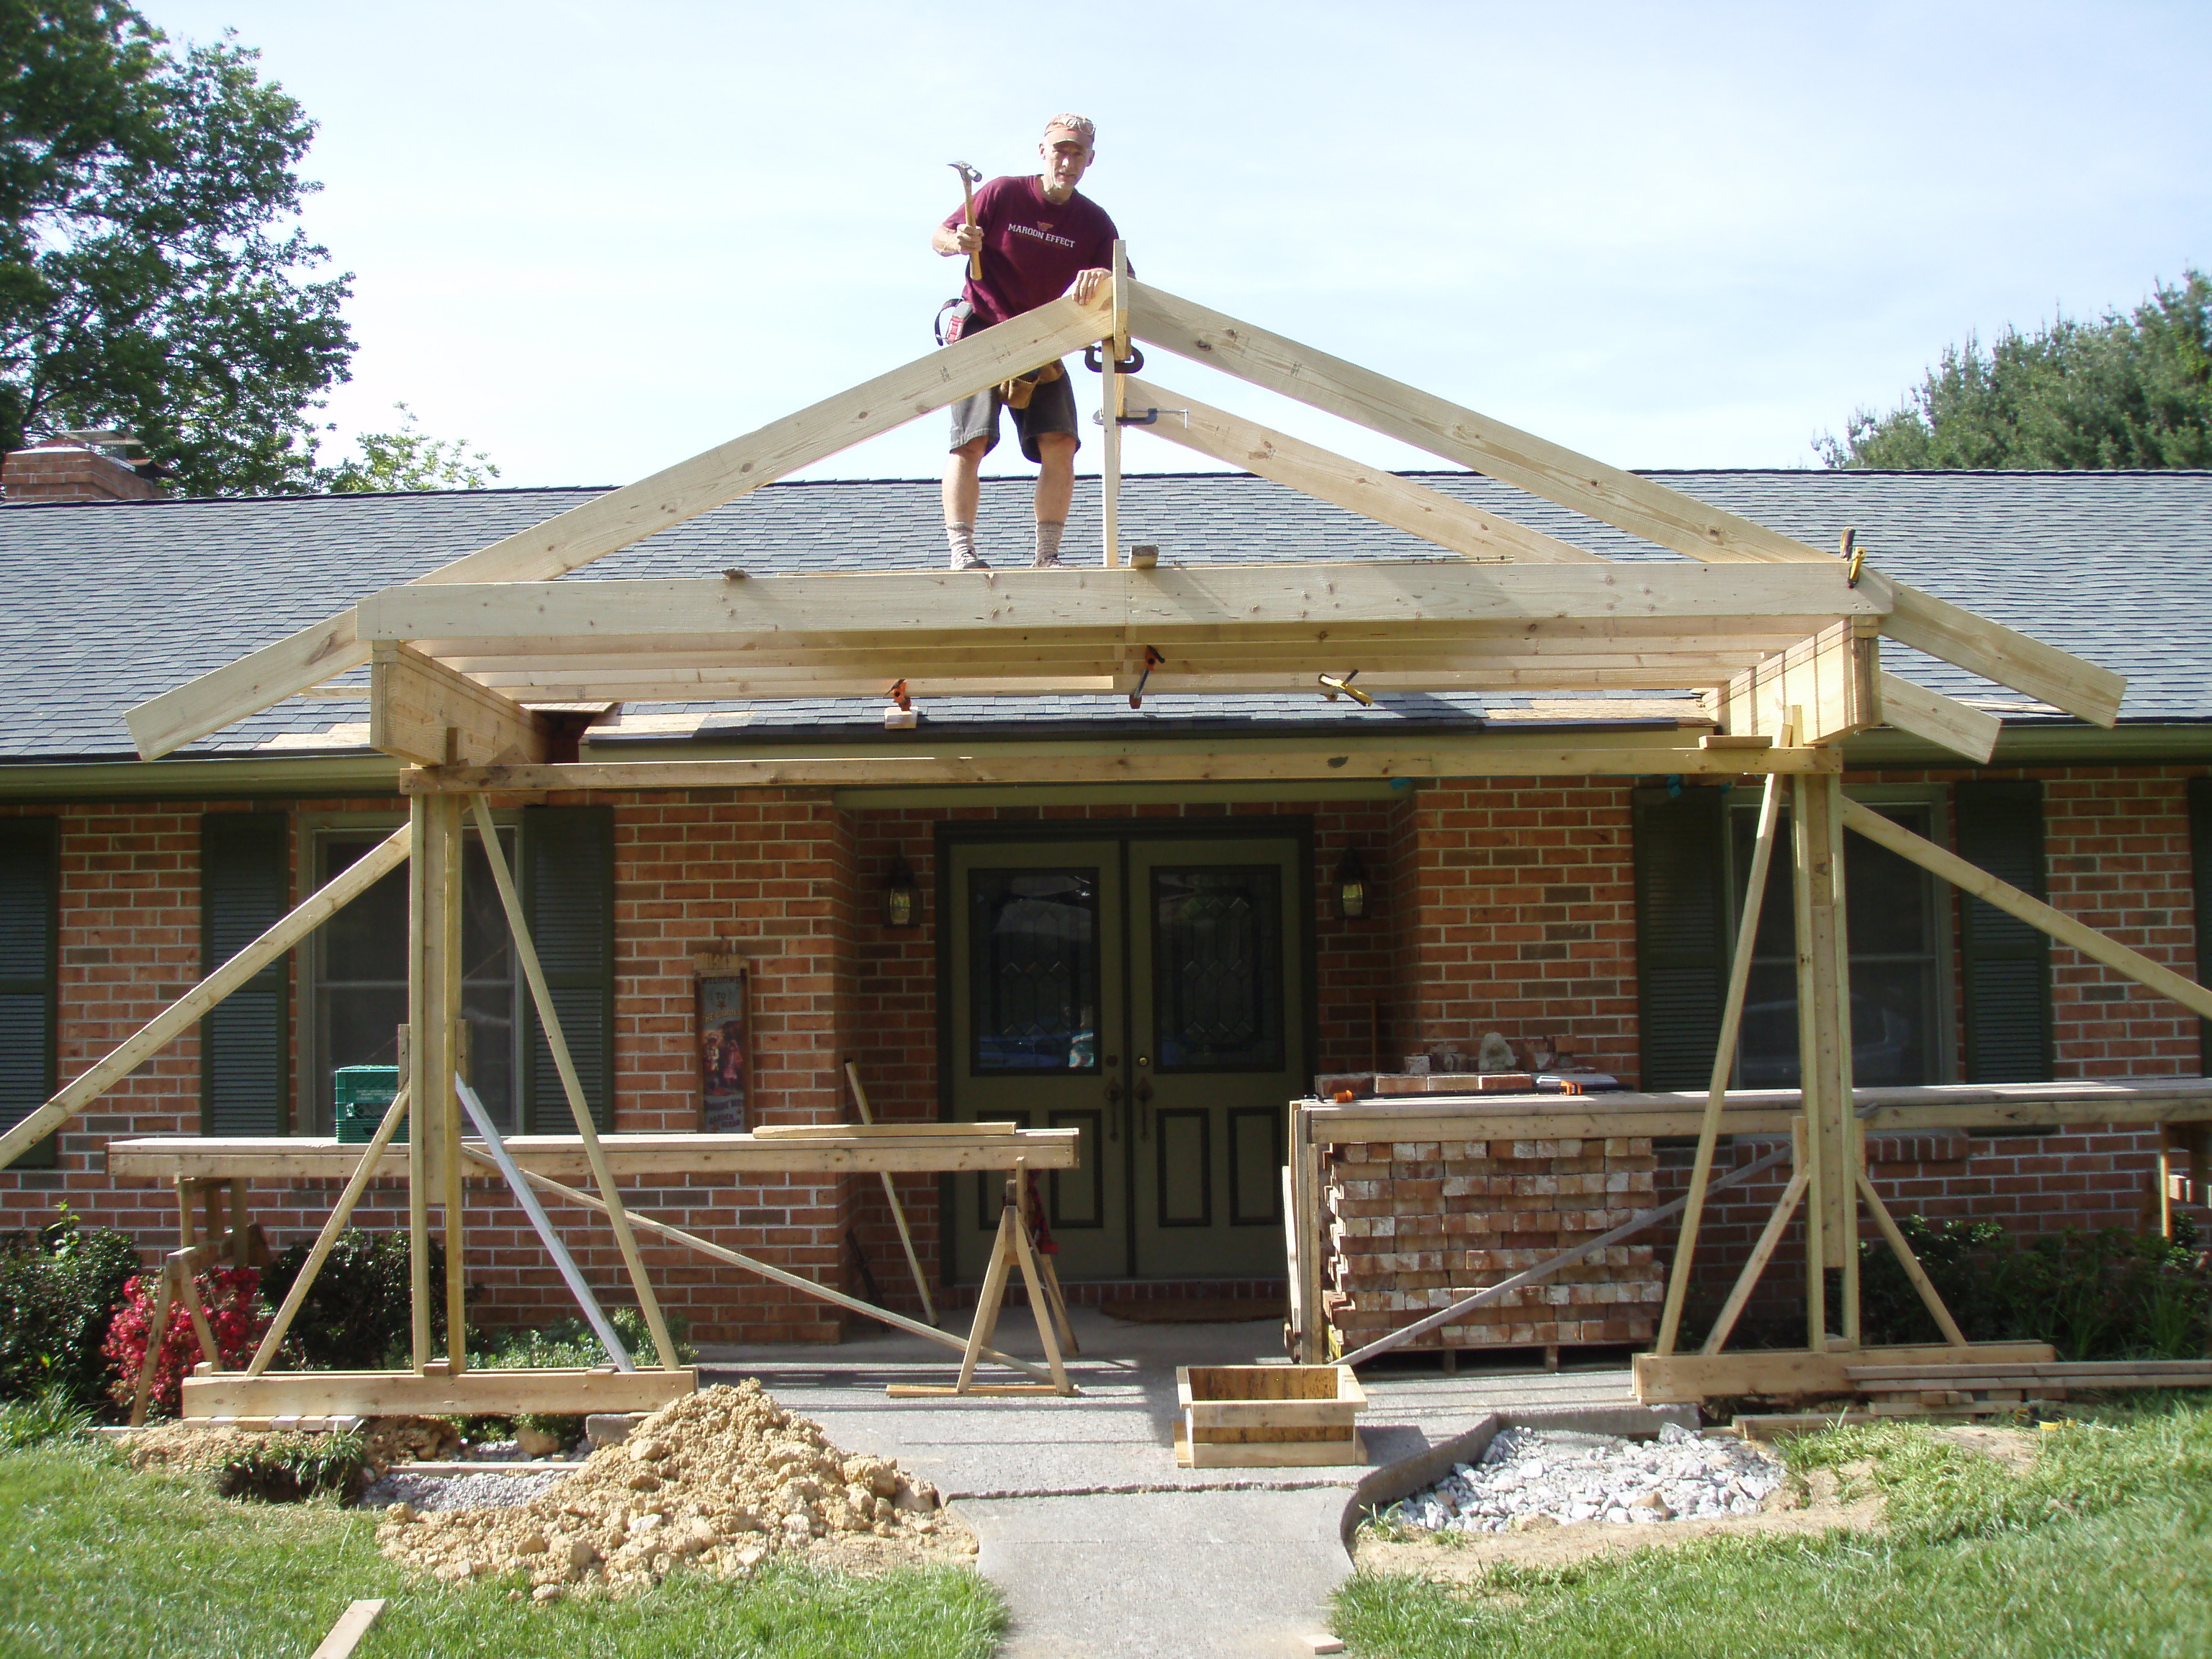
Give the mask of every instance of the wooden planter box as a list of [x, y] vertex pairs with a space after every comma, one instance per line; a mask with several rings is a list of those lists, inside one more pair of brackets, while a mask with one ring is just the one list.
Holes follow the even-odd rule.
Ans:
[[1357, 1430], [1356, 1417], [1367, 1406], [1366, 1397], [1349, 1366], [1323, 1365], [1177, 1367], [1179, 1414], [1175, 1434], [1178, 1465], [1185, 1467], [1262, 1467], [1364, 1464], [1367, 1452]]

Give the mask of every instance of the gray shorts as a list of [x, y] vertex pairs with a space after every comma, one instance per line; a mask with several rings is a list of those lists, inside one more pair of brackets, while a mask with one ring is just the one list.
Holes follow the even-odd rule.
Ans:
[[[1060, 376], [1035, 388], [1027, 408], [1010, 410], [1024, 455], [1033, 463], [1041, 461], [1036, 438], [1046, 433], [1066, 433], [1080, 441], [1071, 375], [1064, 371]], [[995, 387], [962, 399], [952, 405], [951, 450], [957, 450], [978, 438], [988, 438], [986, 454], [1000, 441], [999, 417], [1002, 404]]]

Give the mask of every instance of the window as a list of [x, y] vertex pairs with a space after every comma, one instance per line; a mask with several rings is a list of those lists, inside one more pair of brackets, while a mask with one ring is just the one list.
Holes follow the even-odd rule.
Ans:
[[[318, 1133], [328, 1134], [333, 1121], [333, 1073], [355, 1064], [396, 1064], [398, 1027], [407, 1020], [408, 869], [403, 864], [340, 911], [316, 932], [313, 963], [311, 1066]], [[470, 1075], [472, 1086], [497, 1124], [511, 1132], [516, 1126], [520, 988], [509, 933], [484, 852], [471, 827], [464, 852], [462, 945], [464, 1013], [470, 1030]], [[386, 828], [326, 829], [315, 835], [314, 884], [320, 887], [389, 835]], [[504, 826], [499, 833], [511, 866], [515, 857], [515, 831]]]
[[[1946, 1006], [1941, 996], [1942, 901], [1933, 876], [1886, 848], [1846, 832], [1844, 844], [1845, 923], [1850, 963], [1853, 1079], [1858, 1087], [1926, 1084], [1945, 1079]], [[1796, 983], [1796, 937], [1789, 815], [1784, 810], [1762, 904], [1739, 1042], [1737, 1087], [1796, 1087], [1800, 1076]], [[1753, 799], [1729, 808], [1731, 937], [1741, 915], [1756, 830], [1757, 806]], [[1871, 800], [1864, 803], [1905, 827], [1930, 839], [1935, 809], [1931, 803]]]
[[[58, 842], [56, 821], [50, 817], [0, 821], [0, 1128], [10, 1127], [41, 1107], [55, 1092], [58, 962]], [[56, 1139], [51, 1134], [24, 1152], [13, 1167], [51, 1167], [58, 1161]]]

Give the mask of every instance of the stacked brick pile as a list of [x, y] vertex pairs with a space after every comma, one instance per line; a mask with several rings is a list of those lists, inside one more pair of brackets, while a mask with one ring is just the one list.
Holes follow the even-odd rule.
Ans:
[[[1605, 1139], [1480, 1140], [1352, 1143], [1336, 1147], [1322, 1174], [1329, 1244], [1325, 1263], [1324, 1311], [1345, 1352], [1604, 1232], [1653, 1206], [1655, 1158], [1650, 1138]], [[1651, 1237], [1611, 1247], [1414, 1340], [1413, 1348], [1634, 1344], [1651, 1339], [1665, 1291]]]

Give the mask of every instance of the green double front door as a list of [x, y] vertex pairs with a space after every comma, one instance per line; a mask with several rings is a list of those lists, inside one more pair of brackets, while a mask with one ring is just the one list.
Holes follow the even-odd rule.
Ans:
[[[1041, 1181], [1063, 1279], [1279, 1277], [1285, 1268], [1280, 1178], [1288, 1100], [1309, 1088], [1307, 862], [1296, 836], [1170, 839], [1133, 834], [1090, 841], [953, 842], [948, 849], [941, 938], [949, 1016], [944, 1064], [954, 1117], [1079, 1129], [1082, 1164]], [[1000, 1190], [988, 1178], [958, 1179], [946, 1232], [955, 1278], [978, 1279], [998, 1217]]]

